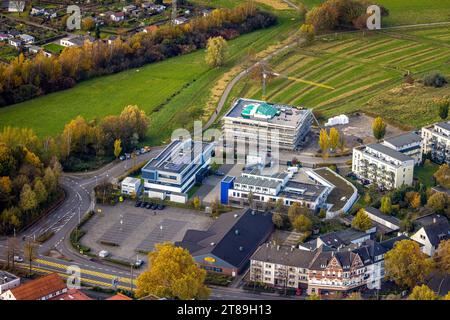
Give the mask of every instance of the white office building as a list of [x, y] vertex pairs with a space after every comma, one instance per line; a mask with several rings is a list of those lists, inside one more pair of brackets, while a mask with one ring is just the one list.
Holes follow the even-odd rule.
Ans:
[[422, 137], [418, 134], [414, 132], [409, 132], [404, 134], [403, 134], [390, 138], [383, 140], [382, 144], [390, 148], [400, 152], [413, 158], [417, 166], [422, 162]]
[[140, 191], [141, 187], [141, 180], [137, 178], [130, 177], [126, 177], [121, 183], [121, 190], [122, 194], [131, 196], [134, 195], [138, 195]]
[[151, 198], [167, 199], [178, 202], [187, 202], [187, 192], [193, 187], [196, 182], [201, 182], [208, 170], [214, 153], [215, 143], [213, 142], [209, 143], [191, 140], [174, 140], [156, 157], [149, 161], [142, 169], [142, 177], [144, 180], [144, 194]]

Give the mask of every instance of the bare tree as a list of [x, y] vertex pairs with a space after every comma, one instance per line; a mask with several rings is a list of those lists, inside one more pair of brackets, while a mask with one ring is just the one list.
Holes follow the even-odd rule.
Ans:
[[19, 246], [18, 239], [15, 237], [11, 237], [7, 239], [7, 250], [6, 254], [7, 256], [7, 265], [8, 269], [10, 266], [11, 261], [12, 263], [12, 269], [15, 269], [15, 260], [14, 258], [17, 253], [18, 255], [19, 250]]
[[37, 248], [37, 244], [30, 239], [25, 243], [24, 248], [24, 253], [25, 259], [29, 261], [29, 273], [31, 276], [32, 270], [32, 261], [36, 258]]

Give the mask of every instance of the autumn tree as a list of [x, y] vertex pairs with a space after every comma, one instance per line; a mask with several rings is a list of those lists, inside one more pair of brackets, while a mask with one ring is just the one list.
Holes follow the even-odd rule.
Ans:
[[362, 231], [366, 231], [372, 227], [372, 222], [371, 220], [362, 207], [357, 213], [353, 219], [352, 222], [352, 227], [355, 229]]
[[25, 184], [22, 189], [21, 193], [20, 194], [20, 200], [19, 204], [21, 209], [24, 211], [30, 211], [34, 210], [37, 206], [38, 204], [35, 193], [32, 189], [29, 184]]
[[392, 205], [390, 195], [389, 197], [388, 195], [381, 198], [381, 204], [380, 211], [385, 214], [391, 214], [392, 210]]
[[114, 155], [117, 159], [119, 157], [122, 151], [121, 142], [121, 140], [120, 139], [116, 139], [114, 142]]
[[204, 283], [206, 276], [206, 271], [200, 268], [187, 250], [169, 243], [155, 244], [155, 250], [148, 255], [149, 259], [149, 266], [147, 270], [140, 274], [136, 281], [136, 297], [143, 297], [152, 294], [162, 298], [187, 300], [194, 299], [206, 299], [209, 295], [209, 290]]
[[201, 205], [201, 201], [199, 197], [197, 196], [195, 197], [194, 197], [192, 201], [193, 205], [194, 208], [198, 210], [199, 208], [200, 210]]
[[24, 248], [24, 255], [26, 260], [28, 260], [29, 264], [29, 274], [31, 274], [32, 270], [32, 261], [36, 258], [37, 252], [37, 244], [34, 242], [30, 240], [29, 240], [25, 243]]
[[284, 219], [282, 214], [278, 212], [274, 212], [272, 216], [272, 221], [277, 228], [282, 228], [284, 225]]
[[338, 130], [336, 128], [332, 127], [329, 132], [329, 143], [331, 150], [335, 151], [338, 147], [340, 139], [340, 135]]
[[397, 285], [412, 288], [418, 284], [423, 282], [433, 268], [433, 261], [425, 255], [421, 250], [417, 242], [410, 240], [403, 240], [396, 243], [393, 249], [387, 252], [385, 256], [385, 263], [386, 277], [390, 280], [394, 281]]
[[408, 300], [438, 300], [439, 296], [432, 290], [427, 286], [425, 284], [418, 286], [418, 285], [414, 287], [411, 293], [408, 297]]
[[427, 202], [427, 206], [435, 212], [438, 213], [443, 213], [447, 205], [448, 201], [448, 197], [445, 193], [441, 192], [435, 192], [429, 197]]
[[300, 28], [300, 39], [304, 39], [307, 45], [313, 42], [315, 37], [315, 30], [313, 25], [309, 24], [302, 24]]
[[221, 36], [209, 38], [207, 43], [206, 50], [206, 55], [205, 57], [206, 63], [212, 67], [218, 67], [222, 66], [225, 62], [227, 51], [227, 41]]
[[442, 240], [440, 243], [438, 248], [433, 258], [435, 262], [435, 264], [438, 270], [445, 274], [450, 274], [450, 240]]
[[299, 203], [295, 202], [289, 207], [288, 212], [288, 216], [289, 220], [291, 223], [292, 224], [295, 219], [296, 218], [301, 215], [303, 214], [307, 214], [307, 210], [306, 207], [300, 205]]
[[328, 150], [330, 146], [330, 139], [325, 128], [320, 130], [319, 141], [319, 146], [322, 152], [323, 159], [328, 157]]
[[293, 228], [297, 231], [302, 232], [304, 232], [311, 231], [312, 227], [312, 222], [306, 215], [302, 214], [297, 216], [296, 216], [292, 223]]
[[46, 202], [48, 197], [48, 194], [44, 184], [40, 178], [36, 178], [34, 181], [33, 191], [34, 191], [38, 205], [40, 205]]
[[450, 169], [449, 165], [445, 163], [446, 164], [441, 165], [438, 170], [434, 173], [434, 176], [438, 184], [445, 188], [449, 189], [450, 187]]
[[386, 131], [386, 125], [382, 118], [380, 117], [376, 117], [378, 118], [375, 118], [372, 124], [372, 128], [374, 137], [378, 140], [382, 140], [385, 135]]
[[311, 9], [306, 15], [306, 23], [313, 26], [315, 30], [320, 32], [324, 31], [331, 30], [336, 26], [338, 17], [338, 13], [333, 7], [322, 4]]

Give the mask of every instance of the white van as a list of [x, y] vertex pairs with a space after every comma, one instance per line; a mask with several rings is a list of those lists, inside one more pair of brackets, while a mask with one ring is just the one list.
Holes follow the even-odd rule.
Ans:
[[109, 252], [106, 250], [101, 250], [98, 255], [100, 256], [98, 257], [105, 258], [109, 256]]

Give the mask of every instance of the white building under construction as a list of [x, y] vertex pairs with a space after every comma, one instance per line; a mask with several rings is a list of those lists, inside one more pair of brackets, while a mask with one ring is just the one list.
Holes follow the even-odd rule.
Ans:
[[278, 149], [291, 150], [295, 150], [300, 148], [310, 130], [314, 118], [311, 109], [302, 109], [291, 106], [279, 104], [274, 104], [262, 101], [241, 98], [235, 102], [231, 109], [223, 118], [223, 127], [224, 135], [227, 140], [231, 139], [234, 141], [244, 141], [248, 144], [255, 143], [259, 145], [266, 140], [269, 151], [271, 145], [278, 144]]

